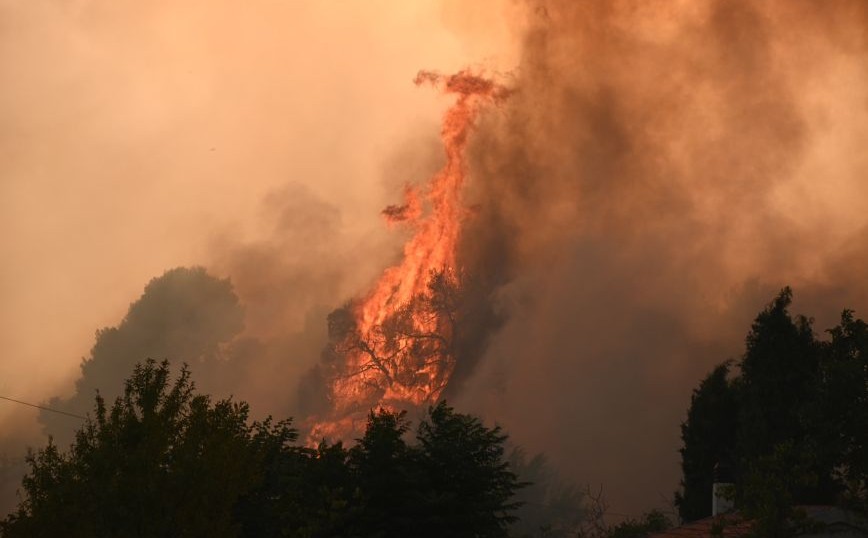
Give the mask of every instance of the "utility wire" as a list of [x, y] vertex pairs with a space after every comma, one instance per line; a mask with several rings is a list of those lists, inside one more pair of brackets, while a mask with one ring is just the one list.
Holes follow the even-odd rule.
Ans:
[[43, 410], [60, 414], [84, 420], [87, 420], [87, 417], [72, 413], [51, 408], [30, 403], [18, 400], [3, 396], [0, 396], [0, 399], [9, 401]]

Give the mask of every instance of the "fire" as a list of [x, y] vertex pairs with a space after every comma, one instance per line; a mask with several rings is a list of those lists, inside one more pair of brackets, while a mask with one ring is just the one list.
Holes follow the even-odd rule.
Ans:
[[375, 407], [394, 409], [420, 406], [438, 400], [455, 369], [454, 343], [461, 273], [455, 256], [462, 226], [468, 212], [461, 200], [462, 189], [467, 178], [465, 151], [469, 135], [480, 112], [487, 103], [500, 102], [508, 96], [508, 90], [492, 80], [466, 70], [450, 76], [421, 70], [414, 81], [416, 85], [429, 84], [458, 97], [443, 116], [441, 136], [446, 155], [446, 165], [431, 178], [424, 190], [406, 187], [404, 205], [391, 205], [382, 212], [388, 223], [410, 226], [414, 233], [405, 245], [401, 263], [386, 270], [369, 293], [349, 306], [350, 317], [339, 330], [341, 336], [334, 348], [335, 359], [329, 373], [329, 395], [332, 407], [331, 416], [313, 423], [310, 440], [345, 438], [360, 431], [366, 412]]

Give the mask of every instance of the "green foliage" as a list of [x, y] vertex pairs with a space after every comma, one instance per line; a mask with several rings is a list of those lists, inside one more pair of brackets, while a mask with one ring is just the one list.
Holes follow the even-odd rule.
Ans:
[[[241, 331], [243, 324], [243, 311], [229, 281], [212, 277], [202, 267], [187, 268], [180, 267], [168, 271], [161, 276], [150, 281], [141, 297], [131, 305], [123, 321], [117, 327], [108, 327], [98, 331], [89, 357], [81, 361], [81, 376], [76, 382], [75, 394], [67, 399], [53, 398], [48, 406], [76, 414], [85, 414], [91, 405], [94, 392], [99, 389], [112, 401], [119, 394], [124, 380], [136, 363], [146, 357], [171, 357], [192, 363], [208, 363], [198, 377], [199, 381], [207, 381], [205, 373], [214, 379], [220, 378], [223, 362], [216, 359], [220, 345], [229, 341]], [[46, 431], [64, 444], [72, 441], [72, 429], [68, 420], [53, 413], [42, 411], [39, 417]]]
[[786, 538], [794, 535], [808, 525], [804, 515], [795, 508], [795, 492], [814, 485], [818, 478], [812, 471], [813, 454], [808, 450], [796, 446], [791, 442], [785, 442], [776, 446], [772, 454], [764, 455], [751, 462], [741, 485], [741, 503], [744, 507], [744, 515], [753, 521], [753, 534], [758, 537], [777, 538]]
[[109, 410], [97, 395], [93, 418], [87, 420], [68, 451], [62, 451], [53, 443], [27, 456], [30, 470], [22, 482], [25, 498], [16, 512], [0, 523], [2, 536], [127, 536], [131, 537], [196, 536], [386, 537], [393, 536], [504, 536], [516, 505], [511, 498], [520, 485], [504, 460], [505, 435], [497, 428], [486, 428], [477, 418], [457, 413], [443, 403], [429, 409], [416, 432], [416, 443], [408, 444], [410, 425], [404, 413], [371, 412], [366, 433], [353, 448], [323, 442], [315, 449], [293, 445], [298, 436], [287, 421], [248, 422], [248, 405], [227, 400], [212, 402], [208, 396], [196, 393], [186, 366], [172, 383], [169, 364], [150, 361], [136, 366], [121, 395]]
[[377, 413], [371, 412], [364, 437], [349, 452], [349, 463], [358, 483], [362, 485], [361, 492], [364, 510], [359, 515], [357, 525], [370, 530], [371, 536], [411, 536], [419, 525], [419, 519], [424, 512], [422, 504], [423, 479], [420, 472], [418, 453], [406, 443], [405, 437], [410, 428], [404, 412], [393, 414], [380, 409]]
[[[783, 442], [803, 443], [809, 439], [811, 425], [807, 422], [809, 407], [816, 400], [820, 371], [820, 347], [814, 338], [810, 320], [803, 317], [792, 318], [787, 310], [792, 300], [792, 291], [786, 287], [769, 306], [758, 315], [746, 340], [746, 351], [741, 363], [741, 411], [739, 419], [739, 456], [747, 464], [772, 453], [776, 446]], [[828, 500], [828, 495], [817, 497], [814, 501]]]
[[391, 413], [383, 410], [369, 415], [365, 436], [349, 451], [349, 461], [360, 496], [361, 507], [352, 527], [363, 536], [398, 536], [431, 537], [450, 536], [485, 537], [506, 536], [508, 524], [515, 520], [511, 514], [518, 505], [512, 499], [516, 490], [521, 487], [505, 459], [503, 444], [507, 438], [499, 428], [487, 428], [475, 417], [456, 412], [443, 402], [431, 408], [417, 428], [414, 445], [407, 442], [410, 426], [404, 413]]
[[429, 409], [427, 418], [421, 422], [417, 434], [421, 465], [427, 485], [424, 502], [428, 508], [425, 524], [426, 536], [506, 536], [506, 527], [515, 519], [510, 513], [519, 506], [510, 500], [520, 485], [504, 459], [504, 443], [507, 437], [499, 427], [487, 428], [475, 417], [456, 412], [443, 402]]
[[684, 445], [680, 450], [682, 462], [682, 492], [677, 492], [675, 502], [682, 520], [693, 521], [710, 515], [713, 479], [711, 472], [719, 462], [733, 462], [736, 436], [738, 425], [738, 407], [737, 388], [729, 381], [730, 363], [726, 362], [716, 367], [694, 392], [686, 421], [680, 426]]
[[701, 507], [711, 505], [710, 485], [715, 462], [729, 459], [735, 465], [736, 503], [744, 513], [755, 520], [758, 536], [787, 536], [804, 523], [792, 506], [802, 504], [829, 504], [845, 502], [864, 511], [868, 506], [868, 326], [845, 310], [838, 326], [829, 330], [830, 341], [817, 340], [808, 318], [788, 314], [793, 292], [787, 287], [758, 315], [746, 339], [746, 348], [740, 364], [741, 376], [726, 382], [726, 366], [718, 367], [695, 392], [682, 433], [683, 491], [675, 496], [683, 519], [690, 520], [709, 514]]
[[664, 531], [672, 526], [671, 522], [661, 511], [653, 510], [637, 520], [630, 519], [615, 526], [608, 531], [607, 538], [643, 538], [654, 532]]
[[169, 364], [151, 361], [137, 365], [123, 392], [109, 411], [101, 397], [97, 396], [95, 414], [78, 432], [70, 451], [62, 452], [51, 441], [46, 448], [27, 456], [31, 469], [22, 484], [27, 496], [20, 509], [3, 524], [5, 536], [236, 536], [240, 529], [233, 515], [237, 499], [258, 487], [262, 480], [262, 464], [265, 454], [256, 438], [269, 437], [279, 442], [294, 441], [295, 435], [287, 423], [247, 425], [248, 409], [246, 405], [225, 400], [214, 403], [206, 396], [195, 394], [188, 369], [184, 368], [173, 385], [169, 383]]
[[868, 324], [859, 319], [854, 319], [853, 312], [847, 310], [842, 313], [840, 325], [828, 331], [832, 339], [826, 346], [824, 370], [823, 375], [827, 382], [823, 385], [821, 417], [825, 422], [824, 434], [819, 442], [833, 450], [841, 458], [836, 462], [837, 478], [841, 481], [845, 503], [864, 513], [868, 513]]

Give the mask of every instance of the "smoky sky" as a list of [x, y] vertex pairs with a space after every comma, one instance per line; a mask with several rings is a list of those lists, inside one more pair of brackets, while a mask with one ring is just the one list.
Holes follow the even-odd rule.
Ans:
[[[418, 90], [411, 81], [421, 67], [453, 72], [471, 62], [504, 62], [507, 15], [488, 19], [484, 32], [462, 33], [463, 25], [485, 14], [481, 3], [466, 13], [457, 2], [378, 2], [348, 5], [328, 2], [256, 2], [243, 9], [234, 2], [126, 2], [37, 0], [33, 2], [0, 1], [0, 70], [2, 126], [0, 130], [0, 243], [6, 262], [0, 270], [2, 345], [0, 389], [31, 401], [72, 393], [80, 361], [92, 347], [94, 330], [117, 325], [150, 280], [175, 267], [206, 266], [214, 276], [232, 279], [250, 316], [244, 328], [255, 335], [276, 331], [285, 320], [291, 332], [301, 330], [312, 304], [323, 303], [326, 311], [365, 287], [397, 255], [401, 237], [384, 230], [379, 213], [386, 204], [398, 202], [403, 184], [423, 180], [436, 147], [438, 116], [448, 102], [435, 92]], [[29, 413], [27, 409], [2, 407], [0, 419]], [[297, 298], [275, 313], [278, 296]], [[252, 277], [254, 267], [271, 273]]]
[[739, 356], [753, 316], [786, 284], [795, 287], [796, 310], [817, 318], [817, 332], [831, 327], [843, 307], [868, 314], [868, 288], [864, 279], [866, 258], [866, 161], [860, 148], [866, 141], [866, 43], [868, 10], [863, 2], [717, 1], [651, 3], [622, 1], [530, 2], [513, 98], [502, 109], [490, 111], [474, 138], [471, 200], [482, 208], [465, 235], [465, 262], [500, 282], [491, 295], [508, 320], [457, 401], [501, 422], [521, 446], [545, 451], [565, 474], [577, 480], [602, 485], [614, 512], [631, 513], [669, 502], [677, 486], [679, 431], [693, 386], [716, 363]]
[[[122, 365], [102, 361], [82, 378], [82, 361], [93, 358], [96, 330], [117, 330], [129, 335], [147, 325], [124, 323], [132, 304], [148, 299], [151, 305], [178, 306], [193, 289], [155, 301], [145, 288], [151, 280], [204, 266], [198, 289], [227, 280], [244, 319], [230, 346], [219, 322], [206, 337], [219, 344], [215, 365], [235, 361], [230, 383], [209, 385], [251, 401], [255, 414], [286, 413], [297, 392], [297, 377], [317, 361], [325, 336], [326, 313], [365, 288], [399, 254], [402, 235], [386, 231], [378, 212], [399, 199], [403, 184], [422, 181], [437, 165], [438, 116], [449, 103], [434, 91], [419, 91], [411, 81], [420, 68], [452, 72], [472, 63], [512, 65], [507, 12], [490, 17], [482, 1], [467, 10], [458, 2], [253, 2], [110, 2], [99, 0], [36, 0], [32, 2], [0, 1], [0, 156], [0, 248], [5, 256], [0, 272], [0, 395], [36, 402], [76, 400], [84, 406], [97, 386], [112, 394]], [[19, 465], [26, 444], [38, 446], [46, 441], [35, 409], [10, 404], [0, 407], [0, 456], [7, 454]], [[196, 377], [196, 362], [171, 349], [153, 348], [149, 352], [190, 361]], [[145, 358], [122, 345], [121, 364]]]
[[[380, 272], [398, 259], [405, 232], [386, 229], [378, 214], [384, 206], [399, 202], [404, 184], [421, 184], [443, 164], [437, 121], [449, 99], [410, 83], [419, 68], [449, 73], [470, 65], [512, 87], [510, 100], [485, 112], [472, 138], [466, 200], [475, 210], [465, 226], [460, 259], [473, 280], [478, 316], [471, 363], [459, 365], [450, 403], [503, 425], [528, 453], [545, 452], [562, 479], [602, 485], [614, 512], [633, 514], [669, 501], [678, 483], [678, 429], [694, 386], [714, 364], [738, 355], [752, 318], [785, 284], [795, 288], [795, 310], [816, 317], [818, 332], [830, 326], [843, 307], [868, 316], [864, 263], [868, 257], [868, 99], [866, 41], [868, 10], [861, 2], [698, 0], [657, 3], [617, 0], [498, 2], [257, 3], [242, 9], [230, 1], [134, 3], [38, 0], [0, 3], [0, 45], [1, 126], [0, 245], [9, 255], [2, 271], [0, 394], [36, 401], [85, 402], [97, 386], [119, 382], [135, 353], [187, 360], [206, 388], [252, 401], [254, 415], [294, 413], [298, 389], [326, 342], [326, 315], [350, 299], [363, 295]], [[0, 408], [2, 450], [42, 442], [42, 427], [31, 410]]]

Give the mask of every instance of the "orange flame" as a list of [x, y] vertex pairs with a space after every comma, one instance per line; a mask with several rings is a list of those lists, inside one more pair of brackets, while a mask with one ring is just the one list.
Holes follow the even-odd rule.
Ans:
[[[403, 262], [386, 270], [368, 295], [353, 305], [354, 329], [340, 348], [343, 363], [334, 366], [329, 385], [332, 412], [329, 418], [313, 423], [310, 440], [344, 438], [360, 431], [367, 411], [375, 407], [393, 409], [419, 406], [439, 398], [454, 370], [455, 356], [451, 344], [455, 329], [454, 306], [460, 272], [456, 260], [456, 251], [463, 221], [468, 213], [460, 198], [468, 169], [464, 157], [469, 134], [484, 104], [503, 101], [509, 90], [491, 80], [466, 70], [450, 76], [420, 70], [414, 82], [418, 85], [429, 84], [459, 97], [444, 114], [441, 135], [446, 155], [446, 165], [430, 179], [425, 194], [409, 187], [405, 190], [405, 204], [389, 206], [382, 212], [389, 223], [403, 223], [414, 228], [414, 234], [405, 245]], [[427, 215], [420, 197], [424, 198]]]

